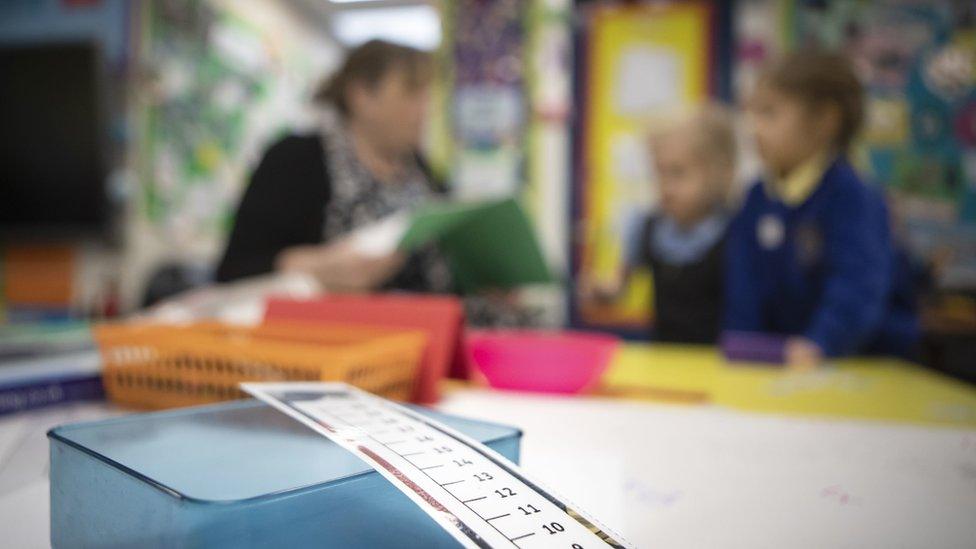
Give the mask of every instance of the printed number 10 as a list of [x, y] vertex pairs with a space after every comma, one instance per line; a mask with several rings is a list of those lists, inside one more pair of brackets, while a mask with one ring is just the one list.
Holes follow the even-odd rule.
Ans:
[[565, 530], [563, 526], [557, 522], [553, 522], [542, 526], [544, 530], [551, 535], [554, 535]]

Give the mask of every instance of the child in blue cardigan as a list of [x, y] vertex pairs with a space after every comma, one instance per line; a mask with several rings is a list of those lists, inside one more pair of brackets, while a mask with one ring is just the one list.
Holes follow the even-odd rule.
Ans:
[[[759, 79], [750, 106], [752, 128], [766, 176], [749, 191], [742, 209], [732, 224], [727, 245], [725, 329], [730, 331], [765, 332], [788, 336], [784, 357], [790, 366], [814, 367], [825, 358], [872, 351], [908, 353], [918, 333], [913, 311], [898, 306], [894, 297], [895, 253], [885, 201], [879, 190], [864, 184], [845, 155], [863, 120], [862, 88], [847, 61], [838, 55], [808, 51], [791, 54], [769, 68]], [[898, 341], [898, 350], [889, 346]]]

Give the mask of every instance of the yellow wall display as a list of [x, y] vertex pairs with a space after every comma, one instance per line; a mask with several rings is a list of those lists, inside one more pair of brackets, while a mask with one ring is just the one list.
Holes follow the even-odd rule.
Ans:
[[[625, 257], [625, 237], [640, 216], [653, 205], [655, 195], [646, 145], [648, 128], [654, 121], [706, 98], [709, 92], [711, 32], [711, 9], [703, 3], [684, 2], [663, 5], [603, 6], [593, 8], [588, 17], [586, 86], [581, 220], [582, 238], [579, 254], [580, 275], [599, 280], [611, 277]], [[624, 297], [613, 305], [580, 304], [580, 320], [591, 325], [630, 327], [646, 325], [650, 312], [651, 287], [648, 272], [635, 277]]]

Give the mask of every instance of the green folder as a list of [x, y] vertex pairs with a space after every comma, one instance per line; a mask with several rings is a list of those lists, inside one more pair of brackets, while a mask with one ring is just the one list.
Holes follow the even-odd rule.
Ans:
[[435, 241], [450, 264], [457, 284], [462, 291], [468, 292], [488, 288], [511, 288], [528, 284], [554, 282], [529, 220], [515, 198], [469, 203], [434, 203], [421, 208], [413, 214], [410, 225], [398, 244], [401, 250], [410, 251]]

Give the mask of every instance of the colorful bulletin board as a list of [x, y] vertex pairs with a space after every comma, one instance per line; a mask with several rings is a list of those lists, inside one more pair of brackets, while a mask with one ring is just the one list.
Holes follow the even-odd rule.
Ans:
[[[206, 0], [169, 0], [145, 4], [137, 33], [141, 40], [140, 58], [145, 72], [137, 90], [140, 99], [139, 174], [142, 193], [140, 215], [169, 242], [183, 249], [196, 249], [204, 243], [216, 245], [228, 231], [238, 198], [252, 168], [272, 139], [302, 122], [302, 109], [313, 86], [324, 72], [324, 66], [334, 55], [334, 46], [312, 30], [285, 23], [287, 10], [270, 3], [255, 14], [236, 4]], [[260, 21], [260, 14], [276, 16]]]
[[524, 178], [525, 148], [524, 138], [528, 127], [525, 67], [526, 19], [528, 2], [513, 0], [486, 2], [478, 0], [445, 1], [445, 19], [448, 23], [446, 35], [452, 40], [447, 46], [451, 75], [449, 83], [451, 123], [450, 132], [451, 179], [455, 196], [466, 199], [511, 195], [519, 191]]
[[[222, 181], [229, 159], [242, 145], [248, 108], [257, 103], [267, 94], [267, 83], [260, 78], [260, 71], [243, 70], [240, 64], [228, 61], [219, 47], [212, 47], [209, 38], [214, 37], [220, 28], [255, 41], [253, 29], [225, 17], [208, 2], [201, 0], [184, 0], [150, 5], [145, 11], [142, 31], [145, 63], [155, 71], [151, 103], [145, 108], [142, 141], [142, 181], [144, 214], [151, 223], [163, 229], [167, 236], [186, 242], [205, 234], [220, 234], [228, 221], [229, 209], [223, 206], [230, 203], [237, 186]], [[221, 101], [221, 95], [233, 95], [232, 99]]]
[[805, 3], [793, 0], [789, 9], [788, 48], [816, 45], [843, 50], [854, 64], [867, 89], [867, 126], [859, 146], [858, 163], [873, 179], [887, 187], [899, 227], [914, 253], [937, 267], [936, 280], [943, 288], [976, 289], [976, 3], [966, 2], [906, 0], [864, 1], [840, 1]]
[[[703, 100], [709, 95], [712, 64], [712, 7], [695, 1], [663, 4], [600, 5], [585, 9], [581, 43], [582, 60], [578, 102], [583, 110], [577, 152], [574, 227], [575, 242], [574, 269], [577, 281], [585, 277], [595, 280], [608, 279], [621, 264], [634, 226], [655, 204], [654, 182], [650, 173], [646, 140], [647, 127], [669, 112]], [[621, 300], [612, 304], [574, 303], [573, 324], [646, 334], [650, 317], [652, 292], [650, 273], [643, 272], [634, 277]]]

